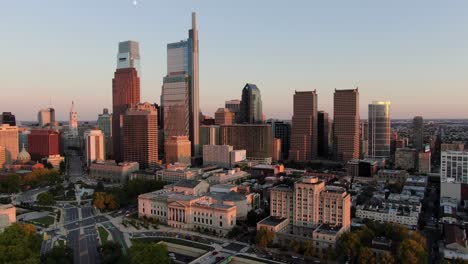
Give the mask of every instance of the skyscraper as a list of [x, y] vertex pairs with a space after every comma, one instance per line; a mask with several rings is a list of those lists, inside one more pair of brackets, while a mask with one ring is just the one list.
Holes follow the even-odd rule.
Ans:
[[54, 108], [46, 108], [38, 111], [38, 122], [40, 127], [49, 126], [54, 126], [55, 124], [55, 112]]
[[242, 98], [240, 106], [241, 123], [253, 124], [258, 123], [262, 123], [263, 121], [262, 103], [260, 89], [254, 84], [247, 83], [244, 87], [242, 91]]
[[328, 158], [329, 151], [330, 137], [330, 131], [331, 133], [329, 114], [323, 111], [319, 111], [317, 115], [317, 134], [318, 138], [317, 149], [318, 156], [325, 158]]
[[188, 39], [167, 45], [167, 75], [163, 78], [163, 83], [161, 99], [161, 104], [164, 123], [164, 136], [167, 139], [173, 136], [188, 136], [191, 143], [192, 155], [196, 156], [200, 155], [199, 142], [199, 127], [200, 123], [199, 118], [199, 89], [198, 34], [196, 13], [192, 13], [192, 29], [190, 29]]
[[72, 104], [70, 109], [69, 118], [69, 129], [70, 131], [78, 133], [78, 122], [77, 113], [74, 108], [74, 103], [72, 100]]
[[317, 94], [315, 90], [313, 91], [296, 91], [294, 95], [293, 112], [292, 122], [291, 143], [289, 158], [290, 160], [304, 161], [311, 160], [317, 157], [317, 144], [318, 140], [317, 129]]
[[112, 114], [109, 114], [109, 112], [107, 108], [103, 108], [103, 113], [98, 115], [97, 124], [99, 128], [102, 132], [104, 135], [105, 139], [105, 154], [110, 157], [113, 157], [112, 144]]
[[7, 124], [11, 126], [16, 126], [16, 120], [15, 115], [14, 115], [10, 112], [3, 112], [0, 116], [0, 125], [3, 124]]
[[200, 146], [211, 145], [219, 145], [219, 126], [211, 125], [203, 125], [201, 126], [200, 127]]
[[90, 166], [92, 162], [99, 161], [104, 161], [105, 159], [105, 139], [104, 135], [101, 130], [97, 129], [92, 129], [85, 131], [84, 135], [85, 143], [85, 151], [87, 166], [89, 167]]
[[139, 103], [140, 99], [140, 62], [139, 46], [138, 42], [132, 41], [119, 42], [119, 49], [117, 57], [117, 66], [112, 83], [113, 105], [113, 120], [112, 124], [113, 142], [113, 147], [114, 159], [118, 162], [123, 161], [121, 144], [122, 140], [121, 129], [123, 122], [123, 116], [130, 105]]
[[133, 162], [138, 162], [142, 169], [154, 167], [158, 162], [158, 119], [156, 107], [149, 103], [141, 103], [130, 106], [123, 117], [122, 136], [122, 152], [124, 161]]
[[334, 97], [334, 153], [337, 160], [346, 162], [350, 160], [359, 158], [359, 126], [360, 122], [359, 107], [359, 93], [358, 88], [355, 89], [335, 90]]
[[3, 124], [1, 125], [0, 126], [0, 146], [4, 148], [5, 154], [5, 164], [10, 164], [17, 159], [18, 153], [19, 153], [18, 138], [18, 128], [15, 126], [11, 126], [7, 124]]
[[423, 117], [421, 116], [415, 116], [413, 120], [413, 125], [412, 144], [415, 149], [419, 151], [423, 151], [424, 149], [424, 139], [423, 135], [424, 131], [424, 126]]
[[390, 152], [391, 127], [390, 126], [390, 101], [375, 101], [371, 104], [369, 104], [369, 108], [368, 122], [369, 126], [368, 131], [368, 136], [369, 140], [368, 147], [368, 154], [370, 158], [379, 159], [389, 159], [391, 155]]
[[239, 123], [241, 118], [240, 113], [240, 107], [241, 101], [236, 99], [232, 99], [234, 100], [225, 101], [225, 108], [229, 109], [230, 110], [235, 114], [235, 122], [238, 123]]
[[52, 155], [60, 155], [60, 137], [59, 132], [53, 129], [33, 129], [28, 136], [28, 150], [31, 155], [32, 160], [41, 162], [42, 158], [46, 158]]
[[165, 145], [166, 156], [165, 154], [166, 164], [181, 163], [188, 165], [192, 164], [191, 163], [191, 143], [187, 136], [172, 136], [166, 140]]
[[232, 112], [227, 108], [219, 108], [215, 113], [215, 124], [218, 125], [231, 125], [235, 123], [235, 114]]

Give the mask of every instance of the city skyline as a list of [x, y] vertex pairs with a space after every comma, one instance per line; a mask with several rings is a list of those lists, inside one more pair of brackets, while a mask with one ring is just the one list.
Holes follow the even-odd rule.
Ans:
[[[69, 102], [74, 100], [80, 120], [96, 120], [103, 107], [111, 109], [110, 82], [115, 66], [115, 44], [130, 39], [141, 43], [141, 101], [160, 102], [162, 79], [166, 72], [165, 60], [166, 44], [183, 38], [182, 32], [190, 26], [189, 12], [198, 12], [202, 55], [200, 59], [200, 105], [203, 113], [210, 116], [229, 99], [240, 99], [244, 83], [256, 83], [261, 90], [264, 112], [267, 118], [291, 119], [294, 90], [318, 90], [318, 109], [333, 114], [333, 89], [351, 89], [359, 86], [361, 119], [367, 118], [367, 105], [375, 100], [392, 101], [392, 117], [409, 119], [419, 114], [427, 118], [463, 118], [468, 109], [463, 99], [468, 95], [465, 88], [468, 81], [462, 71], [466, 66], [466, 37], [462, 37], [463, 27], [467, 19], [464, 15], [467, 5], [463, 3], [450, 5], [425, 2], [424, 7], [414, 3], [405, 4], [404, 8], [388, 3], [371, 3], [359, 8], [347, 3], [338, 8], [325, 4], [299, 2], [294, 8], [284, 3], [274, 3], [265, 8], [260, 2], [250, 5], [241, 12], [236, 12], [237, 8], [246, 6], [247, 2], [215, 4], [184, 4], [140, 2], [135, 6], [129, 1], [84, 1], [69, 4], [54, 2], [49, 4], [29, 2], [28, 9], [22, 4], [12, 2], [2, 5], [0, 24], [10, 26], [3, 30], [8, 41], [1, 44], [7, 52], [4, 57], [3, 74], [3, 87], [10, 92], [9, 100], [1, 100], [2, 111], [12, 111], [19, 121], [34, 121], [38, 110], [49, 106], [50, 96], [57, 120], [67, 120]], [[81, 16], [71, 15], [77, 9], [85, 11], [86, 22]], [[440, 101], [438, 95], [443, 90], [445, 100]], [[22, 9], [23, 18], [13, 17]], [[99, 22], [103, 17], [108, 18], [108, 23]], [[168, 16], [173, 16], [172, 22], [167, 24]], [[76, 41], [76, 31], [80, 34], [80, 41]], [[15, 98], [23, 100], [23, 104], [17, 104]], [[77, 72], [86, 77], [75, 78]], [[31, 100], [24, 95], [33, 95]]]

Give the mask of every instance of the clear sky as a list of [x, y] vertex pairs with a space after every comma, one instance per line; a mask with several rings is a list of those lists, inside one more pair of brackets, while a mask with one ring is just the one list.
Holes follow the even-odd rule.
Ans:
[[203, 113], [210, 115], [228, 99], [239, 99], [244, 83], [256, 83], [262, 92], [263, 110], [267, 117], [289, 119], [292, 114], [292, 101], [294, 90], [317, 90], [320, 110], [332, 112], [334, 88], [347, 89], [359, 86], [362, 118], [367, 117], [367, 104], [374, 100], [392, 100], [392, 118], [408, 118], [417, 115], [434, 118], [468, 118], [468, 1], [395, 0], [391, 1], [344, 1], [206, 0], [139, 0], [135, 6], [132, 0], [13, 0], [0, 2], [0, 49], [2, 57], [0, 67], [0, 111], [13, 111], [19, 120], [35, 120], [38, 109], [49, 106], [50, 96], [59, 120], [66, 120], [73, 99], [80, 120], [94, 120], [104, 107], [111, 108], [111, 82], [115, 68], [118, 42], [132, 39], [140, 42], [142, 76], [141, 81], [142, 101], [159, 102], [162, 80], [166, 72], [166, 44], [187, 38], [191, 11], [197, 11], [200, 43], [200, 105]]

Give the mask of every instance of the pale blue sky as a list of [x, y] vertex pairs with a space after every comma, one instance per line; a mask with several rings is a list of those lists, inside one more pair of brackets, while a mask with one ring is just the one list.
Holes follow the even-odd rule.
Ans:
[[94, 120], [103, 107], [111, 108], [111, 81], [116, 64], [117, 42], [132, 39], [140, 42], [142, 75], [141, 82], [142, 101], [159, 102], [162, 80], [166, 72], [166, 43], [187, 39], [187, 31], [190, 26], [190, 12], [198, 12], [200, 47], [200, 104], [202, 112], [210, 115], [227, 100], [240, 98], [241, 90], [246, 82], [256, 83], [261, 90], [265, 115], [272, 117], [290, 119], [292, 112], [293, 91], [317, 89], [319, 109], [332, 112], [333, 90], [360, 87], [362, 117], [367, 117], [367, 104], [374, 100], [392, 100], [392, 117], [397, 118], [409, 118], [415, 115], [437, 118], [451, 117], [458, 118], [468, 117], [468, 1], [342, 1], [202, 0], [194, 1], [172, 0], [168, 1], [140, 0], [135, 7], [132, 0], [16, 0], [0, 2], [0, 48], [2, 56], [0, 67], [0, 111], [13, 111], [19, 120], [35, 120], [38, 108], [48, 107], [50, 95], [60, 121], [67, 118], [70, 103], [74, 99], [80, 120]]

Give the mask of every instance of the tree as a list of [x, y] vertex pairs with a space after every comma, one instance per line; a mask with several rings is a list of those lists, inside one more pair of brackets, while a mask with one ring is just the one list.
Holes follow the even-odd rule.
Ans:
[[111, 211], [116, 209], [120, 206], [119, 205], [116, 199], [113, 194], [109, 194], [104, 192], [96, 192], [94, 195], [93, 205], [97, 208], [101, 210], [109, 210]]
[[399, 263], [418, 264], [423, 264], [427, 263], [427, 254], [423, 246], [422, 246], [417, 242], [413, 240], [409, 239], [405, 239], [400, 245], [398, 248], [397, 252], [397, 256]]
[[103, 245], [98, 248], [100, 259], [101, 264], [105, 264], [124, 263], [128, 263], [123, 255], [121, 245], [115, 242], [105, 242]]
[[265, 248], [272, 243], [275, 237], [275, 234], [270, 230], [266, 228], [260, 228], [257, 232], [255, 240], [257, 245], [262, 248]]
[[61, 161], [59, 165], [59, 170], [61, 174], [64, 174], [66, 170], [66, 165], [65, 161]]
[[363, 264], [377, 264], [376, 259], [373, 253], [368, 247], [365, 247], [360, 250], [358, 259], [358, 263]]
[[161, 244], [151, 243], [137, 243], [139, 242], [133, 244], [129, 251], [130, 259], [132, 263], [137, 264], [153, 264], [157, 259], [157, 263], [164, 264], [169, 264], [170, 260], [168, 256], [167, 247], [165, 244], [159, 243]]
[[9, 193], [15, 193], [19, 192], [21, 179], [20, 175], [16, 174], [10, 174], [12, 175], [8, 175], [6, 182], [7, 186], [6, 187], [6, 192]]
[[337, 249], [338, 257], [344, 260], [348, 260], [351, 262], [357, 257], [361, 247], [361, 240], [357, 232], [347, 232], [340, 236], [337, 243]]
[[41, 263], [46, 264], [73, 264], [73, 252], [71, 248], [64, 246], [55, 246], [41, 258]]
[[97, 185], [95, 189], [96, 192], [103, 192], [105, 190], [104, 185], [102, 181], [98, 181]]
[[36, 229], [33, 225], [27, 224], [21, 224], [15, 223], [6, 228], [3, 233], [0, 234], [0, 263], [16, 263], [20, 264], [31, 263], [39, 263], [40, 260], [39, 255], [41, 244], [41, 237], [36, 233]]
[[227, 237], [231, 239], [236, 237], [242, 233], [242, 228], [236, 225], [237, 226], [235, 226], [228, 232]]
[[39, 205], [46, 206], [55, 204], [55, 200], [52, 194], [51, 194], [47, 192], [43, 192], [45, 193], [40, 193], [37, 197], [37, 202]]
[[378, 258], [378, 263], [393, 264], [397, 263], [396, 262], [394, 258], [391, 254], [387, 252], [384, 252], [380, 254]]

